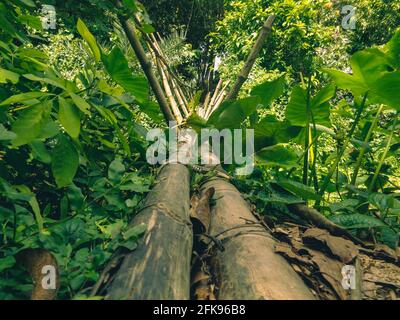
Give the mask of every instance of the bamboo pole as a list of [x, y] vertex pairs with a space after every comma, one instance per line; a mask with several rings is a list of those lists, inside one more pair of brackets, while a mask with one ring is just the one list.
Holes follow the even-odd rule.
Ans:
[[308, 288], [284, 258], [275, 253], [274, 247], [276, 242], [265, 228], [254, 216], [239, 192], [229, 181], [216, 177], [211, 179], [202, 185], [202, 192], [214, 187], [216, 203], [212, 210], [212, 217], [210, 235], [220, 240], [223, 246], [224, 251], [218, 250], [215, 246], [212, 250], [213, 254], [211, 265], [217, 279], [217, 300], [257, 300], [261, 299], [272, 300], [314, 300], [314, 297]]
[[153, 51], [155, 56], [154, 59], [157, 60], [158, 58], [161, 68], [162, 68], [167, 79], [178, 102], [180, 108], [183, 114], [184, 114], [186, 118], [189, 114], [187, 107], [186, 99], [185, 98], [182, 90], [176, 81], [177, 76], [170, 70], [167, 60], [162, 50], [153, 34], [151, 34], [150, 37], [147, 37], [148, 43]]
[[230, 81], [228, 81], [224, 86], [221, 91], [215, 102], [213, 106], [211, 106], [207, 112], [206, 117], [207, 118], [219, 107], [226, 97], [227, 96], [227, 92], [226, 90], [230, 83]]
[[176, 120], [178, 124], [182, 124], [183, 118], [178, 106], [177, 102], [176, 102], [169, 84], [166, 73], [165, 73], [160, 61], [156, 59], [156, 62], [160, 75], [161, 76], [164, 88], [167, 98], [168, 99], [173, 113]]
[[210, 105], [212, 106], [214, 105], [217, 98], [219, 94], [219, 92], [222, 86], [222, 79], [220, 79], [215, 90], [213, 95], [211, 99]]
[[[135, 53], [146, 76], [158, 102], [165, 119], [168, 122], [174, 120], [174, 117], [168, 104], [167, 100], [161, 87], [153, 71], [151, 62], [149, 61], [139, 40], [136, 34], [135, 28], [132, 24], [129, 19], [123, 16], [120, 16], [119, 19], [125, 33], [126, 34], [130, 44]], [[119, 0], [115, 1], [118, 8], [123, 7]]]
[[270, 15], [261, 30], [257, 40], [252, 49], [246, 61], [246, 62], [239, 75], [236, 82], [227, 97], [227, 100], [235, 100], [242, 86], [247, 79], [259, 53], [260, 52], [265, 41], [270, 33], [272, 29], [272, 25], [275, 19], [275, 15]]
[[167, 164], [161, 171], [157, 179], [157, 183], [147, 197], [142, 211], [132, 221], [131, 226], [143, 224], [147, 224], [147, 230], [140, 240], [137, 248], [125, 257], [108, 290], [105, 298], [109, 300], [133, 299], [140, 300], [161, 300], [190, 299], [190, 263], [193, 239], [192, 228], [189, 215], [189, 201], [190, 185], [189, 171], [186, 166], [179, 164]]

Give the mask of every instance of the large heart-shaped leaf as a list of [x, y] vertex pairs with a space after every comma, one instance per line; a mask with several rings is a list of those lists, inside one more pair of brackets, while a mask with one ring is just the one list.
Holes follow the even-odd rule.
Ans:
[[257, 107], [261, 101], [261, 98], [257, 96], [253, 96], [232, 102], [227, 102], [219, 107], [210, 117], [206, 125], [213, 126], [218, 129], [222, 129], [226, 128], [233, 129], [238, 129], [243, 121], [257, 109]]
[[290, 169], [291, 168], [298, 166], [297, 162], [298, 158], [297, 154], [289, 149], [287, 146], [279, 145], [273, 145], [275, 146], [268, 147], [261, 150], [256, 153], [257, 159], [262, 161], [262, 163], [268, 166], [273, 167], [281, 167]]
[[265, 147], [271, 146], [280, 143], [286, 143], [298, 135], [302, 127], [297, 126], [293, 126], [287, 121], [279, 121], [273, 116], [267, 116], [258, 123], [253, 126], [254, 132], [255, 146], [255, 150], [257, 151]]
[[284, 86], [284, 76], [279, 78], [272, 81], [268, 81], [256, 86], [252, 89], [251, 94], [253, 96], [259, 96], [261, 99], [261, 103], [266, 107], [270, 105], [272, 101], [279, 97], [279, 96], [283, 94]]
[[109, 55], [102, 54], [102, 60], [104, 64], [107, 71], [116, 83], [120, 85], [128, 92], [134, 96], [138, 102], [144, 102], [148, 98], [149, 90], [147, 81], [144, 77], [140, 76], [133, 75], [132, 71], [129, 67], [128, 62], [120, 49], [115, 46]]
[[333, 84], [329, 84], [318, 92], [314, 97], [310, 99], [310, 114], [307, 113], [307, 91], [299, 86], [295, 87], [292, 92], [289, 103], [286, 109], [286, 118], [290, 121], [292, 125], [299, 126], [304, 126], [308, 123], [313, 123], [330, 126], [330, 109], [329, 100], [333, 98], [335, 94], [335, 87]]
[[371, 103], [380, 103], [385, 104], [397, 110], [400, 110], [400, 95], [397, 93], [400, 92], [400, 71], [391, 72], [390, 60], [382, 51], [376, 48], [372, 48], [357, 52], [351, 58], [350, 63], [352, 68], [353, 74], [348, 74], [337, 70], [329, 69], [324, 69], [332, 78], [339, 88], [351, 91], [357, 99], [368, 93], [368, 98]]

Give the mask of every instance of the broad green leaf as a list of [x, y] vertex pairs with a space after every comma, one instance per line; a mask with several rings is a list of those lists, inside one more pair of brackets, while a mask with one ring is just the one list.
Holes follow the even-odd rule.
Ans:
[[77, 171], [79, 164], [79, 155], [75, 147], [70, 140], [63, 135], [59, 135], [57, 143], [52, 153], [52, 172], [58, 187], [61, 188], [70, 185]]
[[43, 29], [41, 20], [39, 16], [35, 16], [28, 14], [20, 14], [18, 17], [18, 21], [21, 23], [26, 25], [31, 28], [35, 29], [39, 31], [42, 31]]
[[329, 208], [331, 212], [336, 212], [346, 210], [350, 211], [354, 211], [356, 207], [360, 202], [359, 200], [355, 199], [345, 199], [342, 201], [338, 202], [330, 204], [329, 203]]
[[80, 114], [78, 109], [72, 104], [71, 104], [69, 100], [66, 100], [61, 97], [58, 98], [59, 104], [59, 118], [60, 122], [65, 129], [68, 134], [73, 138], [78, 138], [80, 131]]
[[99, 62], [101, 58], [101, 53], [95, 38], [89, 30], [83, 21], [79, 18], [77, 24], [77, 29], [80, 34], [82, 37], [88, 44], [91, 50], [96, 61], [97, 62]]
[[277, 181], [272, 182], [278, 185], [284, 189], [304, 199], [305, 200], [318, 200], [319, 196], [315, 193], [314, 189], [311, 188], [299, 182], [287, 179], [281, 179]]
[[279, 145], [276, 145], [262, 149], [256, 153], [257, 159], [261, 160], [263, 164], [272, 167], [281, 167], [290, 169], [291, 168], [298, 166], [297, 162], [298, 158], [297, 154], [289, 149], [287, 146]]
[[0, 68], [0, 83], [6, 83], [9, 81], [14, 84], [17, 84], [19, 80], [19, 74], [16, 73], [2, 68]]
[[206, 128], [207, 126], [207, 121], [198, 115], [198, 114], [194, 112], [190, 114], [190, 115], [186, 122], [187, 125], [194, 130], [199, 133], [201, 129]]
[[395, 34], [389, 42], [385, 45], [384, 50], [385, 51], [389, 61], [394, 68], [399, 69], [400, 67], [400, 27], [396, 32]]
[[8, 131], [1, 123], [0, 125], [0, 141], [4, 141], [11, 140], [15, 139], [17, 135], [13, 132], [12, 131]]
[[156, 123], [160, 123], [165, 119], [160, 111], [160, 108], [158, 104], [152, 101], [148, 100], [143, 102], [139, 103], [139, 107], [141, 112], [142, 112], [148, 116]]
[[150, 24], [144, 24], [143, 26], [142, 24], [141, 30], [142, 28], [143, 32], [150, 34], [150, 33], [154, 33], [156, 31], [154, 27]]
[[46, 83], [59, 88], [66, 90], [66, 88], [63, 82], [64, 82], [63, 80], [59, 79], [57, 80], [44, 77], [39, 77], [32, 74], [24, 74], [23, 76], [28, 79], [32, 81], [36, 81]]
[[46, 147], [46, 146], [42, 141], [38, 140], [35, 140], [31, 142], [30, 145], [32, 149], [33, 156], [38, 160], [44, 163], [49, 164], [51, 163], [51, 155], [49, 151]]
[[13, 146], [17, 147], [28, 143], [32, 141], [37, 138], [40, 134], [42, 130], [43, 125], [48, 119], [51, 106], [50, 101], [45, 103], [36, 105], [29, 108], [21, 112], [12, 127], [12, 131], [18, 136], [12, 141]]
[[[250, 115], [255, 112], [261, 100], [261, 98], [257, 96], [252, 96], [254, 97], [250, 97], [235, 101], [233, 103], [221, 105], [210, 117], [206, 125], [211, 125], [218, 129], [222, 129], [227, 128], [232, 129], [236, 129], [240, 128], [241, 123]], [[222, 107], [222, 110], [217, 110]]]
[[138, 10], [138, 8], [135, 0], [122, 0], [123, 5], [124, 3], [125, 8], [129, 10], [129, 14], [133, 14], [137, 12]]
[[271, 103], [274, 100], [283, 94], [285, 80], [284, 77], [281, 77], [277, 79], [276, 80], [264, 82], [264, 83], [257, 86], [252, 89], [251, 94], [253, 96], [259, 96], [261, 99], [261, 103], [266, 107], [268, 107]]
[[[335, 84], [331, 83], [320, 90], [311, 100], [311, 109], [314, 116], [318, 115], [318, 112], [315, 112], [316, 109], [330, 101], [335, 95], [336, 91]], [[316, 115], [314, 114], [317, 113]]]
[[308, 123], [313, 123], [313, 119], [316, 124], [318, 124], [330, 126], [330, 106], [328, 102], [335, 95], [335, 88], [333, 85], [329, 85], [316, 94], [315, 98], [310, 99], [310, 107], [311, 115], [307, 115], [307, 94], [306, 90], [298, 86], [293, 89], [289, 103], [286, 109], [286, 117], [292, 125], [299, 126], [304, 126]]
[[85, 99], [78, 95], [72, 92], [69, 92], [69, 94], [73, 101], [76, 106], [84, 113], [88, 115], [90, 114], [89, 109], [90, 111], [90, 105]]
[[122, 86], [126, 91], [135, 97], [138, 102], [144, 102], [148, 99], [149, 89], [147, 81], [144, 77], [140, 76], [133, 75], [132, 71], [129, 67], [128, 62], [122, 52], [118, 47], [114, 47], [114, 48], [109, 55], [102, 54], [102, 60], [104, 64], [107, 71], [115, 82]]
[[59, 124], [49, 119], [47, 120], [49, 121], [45, 121], [42, 126], [42, 128], [40, 133], [37, 137], [37, 139], [42, 140], [43, 140], [54, 137], [55, 136], [59, 133], [60, 129], [60, 128]]
[[397, 93], [400, 92], [400, 71], [390, 72], [390, 63], [388, 58], [383, 52], [376, 48], [372, 48], [357, 52], [351, 58], [350, 63], [353, 71], [352, 75], [337, 70], [329, 69], [324, 69], [332, 78], [339, 88], [351, 91], [355, 98], [359, 98], [363, 96], [368, 92], [368, 100], [372, 103], [380, 103], [385, 104], [397, 110], [400, 110], [400, 95]]
[[279, 121], [273, 116], [268, 116], [263, 118], [260, 122], [253, 126], [254, 132], [254, 138], [255, 150], [257, 151], [265, 147], [271, 146], [280, 143], [286, 143], [297, 136], [302, 128], [298, 126], [293, 126], [287, 121]]
[[383, 227], [387, 226], [380, 220], [374, 217], [370, 216], [366, 214], [362, 214], [354, 213], [355, 214], [336, 215], [330, 216], [329, 219], [333, 222], [339, 225], [349, 229], [361, 229], [368, 228]]
[[18, 94], [15, 95], [8, 98], [0, 103], [0, 106], [3, 106], [12, 104], [19, 103], [30, 100], [47, 96], [49, 95], [48, 93], [37, 91], [39, 92], [34, 91], [33, 92], [29, 92]]

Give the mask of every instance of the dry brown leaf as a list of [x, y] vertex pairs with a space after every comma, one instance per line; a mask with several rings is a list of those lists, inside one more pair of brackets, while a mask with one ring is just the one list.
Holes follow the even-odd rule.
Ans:
[[358, 255], [359, 251], [358, 247], [354, 243], [349, 240], [339, 237], [330, 235], [328, 231], [322, 229], [316, 228], [312, 228], [305, 231], [302, 237], [304, 243], [320, 251], [325, 251], [322, 246], [326, 247], [332, 255], [340, 259], [343, 263], [347, 264], [351, 262]]

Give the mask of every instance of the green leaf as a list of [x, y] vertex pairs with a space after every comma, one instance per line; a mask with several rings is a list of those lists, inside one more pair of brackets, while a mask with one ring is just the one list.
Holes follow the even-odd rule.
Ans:
[[270, 105], [273, 100], [274, 100], [283, 94], [285, 79], [283, 76], [279, 78], [272, 81], [268, 81], [264, 83], [254, 87], [251, 92], [252, 97], [253, 96], [259, 96], [261, 99], [261, 103], [266, 107]]
[[389, 61], [394, 68], [399, 69], [400, 67], [400, 27], [396, 32], [395, 34], [389, 42], [385, 45], [384, 49], [388, 58]]
[[376, 48], [372, 48], [357, 52], [351, 58], [350, 63], [353, 71], [352, 75], [337, 70], [329, 69], [324, 69], [332, 78], [339, 88], [351, 91], [356, 99], [364, 96], [368, 91], [368, 98], [371, 103], [380, 103], [385, 104], [397, 110], [400, 110], [400, 95], [397, 93], [400, 92], [400, 71], [390, 72], [390, 62], [388, 58], [383, 52]]
[[67, 192], [67, 196], [72, 210], [79, 210], [84, 204], [84, 197], [82, 193], [82, 190], [74, 184], [73, 183], [68, 187]]
[[49, 113], [51, 106], [50, 101], [45, 103], [36, 105], [29, 108], [25, 110], [19, 115], [17, 119], [14, 123], [12, 127], [12, 131], [17, 134], [17, 137], [12, 141], [12, 145], [16, 147], [26, 144], [32, 141], [38, 137], [42, 130], [42, 126], [48, 120]]
[[61, 97], [58, 98], [59, 104], [59, 118], [60, 122], [65, 129], [68, 134], [73, 138], [78, 138], [80, 131], [80, 114], [78, 109], [67, 100], [66, 100]]
[[37, 139], [41, 140], [45, 140], [46, 139], [51, 138], [58, 134], [60, 130], [60, 128], [59, 124], [51, 120], [47, 120], [49, 121], [45, 121], [43, 125], [40, 133], [38, 137], [37, 135]]
[[35, 140], [31, 142], [30, 145], [32, 149], [33, 156], [40, 161], [44, 163], [49, 164], [51, 163], [51, 155], [49, 151], [50, 150], [47, 150], [46, 146], [42, 141], [38, 140]]
[[130, 14], [133, 14], [137, 12], [138, 10], [136, 3], [136, 1], [134, 0], [122, 0], [123, 3], [125, 7], [126, 8], [128, 9]]
[[236, 129], [240, 128], [241, 123], [250, 115], [255, 112], [261, 100], [261, 98], [257, 96], [253, 96], [232, 102], [228, 102], [220, 106], [210, 117], [207, 123], [208, 127], [211, 125], [218, 129], [230, 128], [231, 129]]
[[301, 132], [301, 127], [297, 126], [293, 126], [287, 121], [279, 121], [273, 116], [269, 115], [261, 120], [260, 122], [253, 126], [254, 134], [255, 152], [265, 147], [271, 146], [280, 143], [286, 143], [297, 136]]
[[328, 101], [334, 96], [335, 92], [335, 88], [333, 85], [329, 85], [318, 92], [316, 96], [310, 100], [310, 107], [311, 115], [307, 115], [307, 92], [299, 86], [295, 87], [292, 92], [289, 103], [286, 109], [286, 117], [292, 125], [299, 126], [306, 126], [307, 123], [312, 123], [314, 118], [315, 123], [318, 124], [330, 126], [330, 107]]
[[207, 126], [207, 121], [198, 115], [198, 114], [194, 112], [190, 114], [190, 115], [186, 122], [187, 125], [194, 130], [199, 133], [201, 129], [206, 128]]
[[7, 256], [7, 257], [0, 259], [0, 272], [4, 272], [3, 271], [12, 267], [16, 264], [16, 261], [14, 257], [12, 256]]
[[137, 76], [133, 75], [132, 71], [129, 67], [128, 62], [122, 52], [118, 47], [114, 47], [109, 55], [102, 54], [102, 60], [104, 64], [107, 71], [115, 82], [122, 86], [127, 92], [133, 95], [138, 102], [144, 102], [148, 99], [149, 89], [147, 81], [143, 76]]
[[76, 106], [84, 113], [88, 115], [90, 115], [90, 111], [89, 113], [90, 108], [90, 104], [84, 99], [80, 96], [72, 92], [69, 92], [69, 94], [73, 101]]
[[152, 119], [155, 123], [159, 123], [163, 121], [165, 119], [160, 111], [160, 108], [158, 104], [152, 101], [148, 100], [140, 103], [139, 104], [140, 111], [144, 113]]
[[320, 197], [315, 193], [314, 189], [311, 188], [299, 182], [287, 179], [281, 179], [279, 180], [271, 182], [275, 184], [276, 184], [282, 188], [304, 199], [305, 200], [318, 200]]
[[34, 213], [35, 218], [38, 228], [40, 232], [43, 230], [43, 226], [44, 224], [43, 219], [38, 202], [36, 197], [27, 186], [23, 185], [19, 185], [14, 187], [22, 193], [31, 196], [31, 197], [28, 201]]
[[17, 136], [14, 132], [8, 131], [1, 123], [0, 125], [0, 141], [6, 141], [15, 139]]
[[57, 184], [59, 188], [67, 186], [72, 183], [72, 181], [77, 171], [79, 164], [79, 155], [74, 145], [63, 135], [59, 135], [57, 143], [53, 150], [52, 157], [52, 169], [53, 175]]
[[282, 167], [290, 169], [291, 168], [299, 166], [297, 162], [298, 158], [296, 153], [290, 150], [287, 146], [279, 145], [274, 145], [276, 146], [271, 146], [263, 149], [257, 152], [256, 155], [257, 159], [261, 160], [263, 164], [272, 167]]
[[356, 206], [360, 203], [360, 201], [356, 199], [345, 199], [342, 201], [330, 204], [329, 203], [329, 208], [332, 213], [336, 212], [349, 210], [347, 211], [355, 211]]
[[1, 101], [0, 106], [3, 106], [12, 104], [19, 103], [30, 100], [47, 96], [49, 95], [48, 93], [40, 92], [32, 91], [34, 92], [29, 92], [18, 94], [15, 95], [8, 98], [2, 102]]
[[24, 74], [23, 77], [29, 80], [34, 81], [46, 83], [59, 88], [66, 90], [66, 88], [62, 79], [52, 79], [44, 77], [39, 77], [32, 74]]
[[9, 81], [14, 84], [17, 84], [19, 81], [19, 74], [16, 73], [2, 68], [0, 68], [0, 83], [4, 83], [5, 84]]
[[364, 214], [353, 213], [355, 214], [338, 215], [334, 215], [328, 218], [333, 222], [348, 229], [361, 229], [368, 228], [383, 227], [387, 226], [380, 220], [374, 217]]
[[88, 44], [91, 50], [96, 61], [97, 62], [99, 62], [101, 58], [101, 53], [95, 38], [89, 30], [83, 21], [79, 18], [77, 24], [77, 29], [80, 34], [82, 37]]
[[122, 161], [122, 160], [118, 158], [111, 162], [111, 163], [108, 169], [108, 177], [111, 181], [115, 182], [119, 182], [121, 179], [126, 169]]

